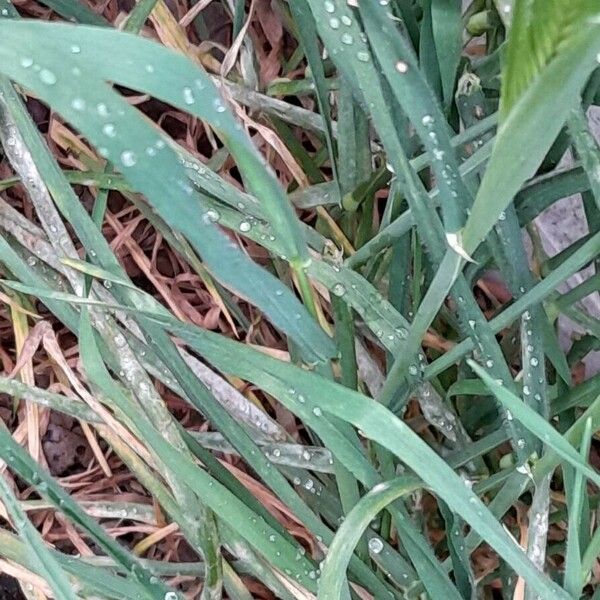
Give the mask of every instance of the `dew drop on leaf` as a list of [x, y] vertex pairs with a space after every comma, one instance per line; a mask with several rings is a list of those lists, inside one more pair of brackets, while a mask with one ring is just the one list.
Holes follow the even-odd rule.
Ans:
[[49, 85], [53, 85], [57, 82], [57, 78], [55, 74], [51, 71], [44, 68], [40, 70], [39, 77], [42, 83]]
[[126, 167], [131, 167], [135, 165], [137, 161], [135, 154], [131, 151], [125, 151], [121, 153], [121, 163]]
[[188, 87], [184, 87], [182, 91], [183, 95], [184, 102], [188, 105], [194, 104], [195, 100], [192, 89]]

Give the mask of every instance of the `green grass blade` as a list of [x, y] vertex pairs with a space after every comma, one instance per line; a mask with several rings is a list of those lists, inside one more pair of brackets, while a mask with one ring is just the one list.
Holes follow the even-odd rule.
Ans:
[[521, 421], [527, 428], [565, 460], [597, 485], [600, 485], [600, 475], [586, 463], [582, 460], [580, 456], [570, 443], [562, 436], [543, 418], [528, 407], [524, 403], [489, 376], [483, 368], [473, 361], [469, 359], [468, 364], [486, 384], [492, 393], [504, 404], [511, 414]]
[[155, 578], [142, 564], [117, 542], [112, 539], [92, 518], [88, 516], [74, 500], [56, 483], [52, 477], [41, 469], [26, 452], [12, 438], [12, 436], [3, 425], [0, 429], [0, 439], [3, 449], [3, 456], [15, 472], [31, 485], [35, 486], [43, 497], [47, 498], [69, 518], [91, 536], [107, 554], [111, 556], [123, 566], [129, 575], [141, 584], [147, 597], [156, 600], [164, 600], [165, 594], [169, 593], [169, 588]]
[[58, 600], [75, 600], [76, 596], [70, 581], [64, 571], [47, 548], [44, 541], [23, 510], [5, 478], [0, 476], [0, 497], [11, 518], [12, 522], [22, 538], [27, 544], [28, 551], [34, 560], [35, 564], [50, 587]]
[[[561, 129], [569, 113], [579, 101], [581, 89], [590, 73], [597, 65], [597, 55], [600, 51], [600, 24], [591, 23], [577, 33], [563, 51], [547, 65], [510, 110], [499, 128], [492, 155], [463, 233], [463, 243], [466, 253], [472, 253], [484, 238], [515, 195], [525, 180], [533, 175]], [[519, 160], [515, 161], [514, 148], [519, 148]]]
[[[572, 489], [567, 491], [569, 501], [568, 508], [568, 528], [567, 549], [565, 558], [564, 581], [564, 588], [575, 598], [581, 596], [582, 586], [582, 552], [579, 533], [582, 520], [582, 512], [585, 508], [584, 499], [586, 492], [586, 485], [582, 473], [578, 471], [574, 475]], [[587, 418], [579, 453], [582, 461], [587, 462], [592, 438], [592, 420]]]

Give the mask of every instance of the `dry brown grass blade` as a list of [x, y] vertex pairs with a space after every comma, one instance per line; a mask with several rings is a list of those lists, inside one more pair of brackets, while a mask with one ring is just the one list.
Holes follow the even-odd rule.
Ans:
[[[35, 386], [35, 381], [32, 358], [33, 354], [29, 354], [25, 348], [27, 338], [29, 330], [28, 317], [21, 311], [12, 310], [11, 304], [11, 310], [16, 351], [20, 366], [18, 371], [21, 381], [31, 386]], [[25, 402], [25, 409], [27, 429], [27, 444], [29, 452], [36, 462], [40, 460], [41, 453], [40, 426], [40, 422], [41, 414], [48, 411], [32, 402]]]
[[176, 523], [170, 523], [170, 524], [160, 528], [152, 533], [136, 544], [133, 548], [132, 552], [139, 556], [143, 556], [148, 550], [152, 546], [179, 530], [179, 525]]

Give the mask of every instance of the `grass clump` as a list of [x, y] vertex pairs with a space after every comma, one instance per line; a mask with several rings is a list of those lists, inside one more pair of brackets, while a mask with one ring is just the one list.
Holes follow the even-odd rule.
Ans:
[[[0, 569], [16, 579], [25, 597], [86, 598], [345, 598], [580, 598], [594, 595], [600, 539], [595, 520], [600, 479], [595, 467], [595, 434], [600, 428], [600, 376], [584, 370], [599, 348], [597, 264], [600, 247], [600, 152], [586, 115], [599, 99], [600, 9], [592, 0], [474, 1], [465, 6], [441, 0], [296, 0], [265, 3], [141, 0], [128, 11], [116, 0], [97, 6], [49, 1], [0, 4], [0, 140], [4, 149], [0, 214], [4, 347], [0, 390], [7, 400], [0, 429], [1, 486]], [[572, 194], [579, 194], [588, 232], [552, 257], [545, 252], [538, 216]], [[565, 316], [583, 333], [567, 349], [558, 342]], [[574, 159], [566, 168], [560, 160], [569, 150]]]

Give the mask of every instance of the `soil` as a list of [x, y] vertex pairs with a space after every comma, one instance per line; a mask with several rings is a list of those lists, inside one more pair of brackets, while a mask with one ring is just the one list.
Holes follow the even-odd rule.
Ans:
[[0, 574], [0, 600], [26, 600], [17, 582], [14, 578], [9, 576], [5, 574]]

